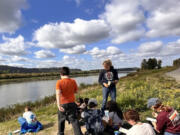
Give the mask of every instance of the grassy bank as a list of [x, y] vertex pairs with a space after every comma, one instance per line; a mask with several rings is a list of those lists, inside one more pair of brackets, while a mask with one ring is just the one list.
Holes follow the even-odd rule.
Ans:
[[[130, 108], [133, 108], [139, 111], [142, 115], [142, 119], [144, 120], [146, 116], [151, 116], [151, 112], [146, 108], [147, 99], [153, 97], [157, 97], [161, 98], [166, 105], [172, 106], [178, 110], [180, 111], [180, 84], [178, 83], [172, 78], [166, 76], [165, 73], [171, 71], [175, 69], [174, 67], [166, 67], [168, 68], [163, 68], [159, 70], [154, 70], [142, 71], [135, 73], [131, 73], [127, 76], [120, 79], [118, 84], [117, 85], [117, 101], [119, 105], [123, 110], [124, 111]], [[38, 133], [38, 135], [45, 134], [53, 135], [56, 134], [57, 120], [57, 114], [56, 116], [57, 109], [55, 103], [54, 105], [55, 97], [51, 99], [53, 103], [48, 102], [44, 104], [36, 106], [33, 106], [36, 114], [39, 119], [45, 126], [45, 130]], [[81, 96], [82, 97], [96, 98], [101, 105], [102, 101], [102, 93], [101, 86], [97, 85], [92, 85], [94, 86], [80, 86], [82, 87], [80, 92], [77, 96], [77, 97]], [[12, 117], [11, 116], [11, 120], [5, 121], [0, 123], [0, 133], [6, 133], [11, 130], [14, 130], [18, 128], [17, 118], [20, 114], [21, 110]]]

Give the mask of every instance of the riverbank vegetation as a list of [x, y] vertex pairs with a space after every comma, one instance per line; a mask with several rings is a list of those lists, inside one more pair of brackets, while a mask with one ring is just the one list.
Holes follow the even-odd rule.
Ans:
[[[151, 113], [149, 109], [147, 109], [146, 105], [148, 98], [155, 97], [162, 99], [163, 103], [167, 105], [171, 106], [180, 111], [180, 83], [176, 82], [174, 79], [167, 76], [164, 74], [176, 69], [175, 67], [164, 67], [160, 69], [148, 70], [144, 70], [128, 74], [126, 77], [122, 77], [117, 85], [117, 101], [119, 105], [122, 109], [124, 111], [130, 108], [133, 108], [139, 111], [142, 115], [143, 121], [147, 116], [151, 116]], [[49, 123], [53, 125], [37, 134], [52, 134], [57, 123], [57, 110], [55, 102], [55, 96], [51, 96], [53, 97], [48, 97], [41, 101], [37, 101], [36, 103], [28, 103], [21, 105], [17, 105], [11, 108], [5, 108], [0, 110], [0, 117], [2, 116], [5, 118], [1, 118], [1, 121], [7, 120], [5, 122], [1, 122], [0, 125], [1, 129], [0, 129], [2, 133], [6, 133], [10, 130], [14, 130], [18, 128], [17, 118], [23, 111], [24, 105], [29, 105], [33, 108], [39, 119], [45, 125]], [[76, 97], [83, 97], [96, 98], [101, 106], [102, 100], [102, 93], [101, 86], [97, 84], [90, 86], [86, 86], [82, 85], [79, 93]]]

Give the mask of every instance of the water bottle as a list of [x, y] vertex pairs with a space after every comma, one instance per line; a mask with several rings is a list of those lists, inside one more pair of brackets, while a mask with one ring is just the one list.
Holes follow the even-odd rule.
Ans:
[[12, 135], [12, 132], [11, 132], [7, 135]]
[[114, 135], [120, 135], [120, 132], [118, 131], [114, 131]]

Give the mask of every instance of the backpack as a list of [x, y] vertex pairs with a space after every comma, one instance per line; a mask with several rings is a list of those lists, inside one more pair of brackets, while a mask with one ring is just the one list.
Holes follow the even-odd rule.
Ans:
[[97, 110], [88, 109], [90, 110], [86, 110], [84, 113], [84, 116], [86, 128], [89, 133], [96, 134], [102, 133], [104, 131], [104, 127], [102, 121], [103, 113], [99, 110], [95, 109]]
[[180, 115], [177, 111], [173, 109], [169, 114], [168, 117], [171, 121], [174, 126], [180, 125]]

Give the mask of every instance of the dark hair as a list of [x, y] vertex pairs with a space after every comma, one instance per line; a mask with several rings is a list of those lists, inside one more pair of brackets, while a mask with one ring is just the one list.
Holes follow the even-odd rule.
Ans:
[[70, 69], [67, 67], [62, 67], [60, 71], [60, 74], [63, 75], [69, 75], [70, 73]]
[[82, 98], [78, 98], [77, 101], [77, 102], [81, 104], [85, 102], [84, 101]]
[[88, 104], [89, 98], [84, 98], [84, 102], [87, 106]]
[[97, 104], [96, 104], [92, 102], [90, 102], [88, 106], [90, 107], [88, 108], [92, 108], [97, 107]]
[[26, 111], [32, 111], [32, 109], [28, 106], [27, 106], [24, 108], [28, 110]]
[[123, 115], [122, 111], [120, 107], [118, 107], [118, 104], [114, 101], [108, 101], [106, 108], [110, 111], [108, 112], [116, 112], [117, 114], [120, 119], [123, 119]]
[[125, 120], [132, 120], [136, 122], [140, 121], [139, 113], [137, 111], [133, 110], [129, 110], [125, 112], [124, 115]]

